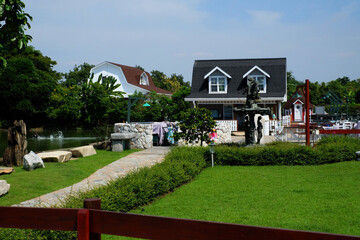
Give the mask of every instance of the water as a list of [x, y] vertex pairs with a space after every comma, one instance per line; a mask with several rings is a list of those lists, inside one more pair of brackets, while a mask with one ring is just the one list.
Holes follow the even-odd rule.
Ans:
[[[40, 151], [65, 148], [76, 147], [86, 145], [90, 143], [97, 142], [100, 138], [95, 131], [87, 130], [61, 130], [63, 131], [55, 130], [45, 130], [39, 134], [36, 138], [34, 133], [28, 133], [27, 137], [28, 143], [28, 151], [40, 152]], [[7, 130], [0, 130], [0, 157], [2, 157], [5, 149], [7, 146]]]

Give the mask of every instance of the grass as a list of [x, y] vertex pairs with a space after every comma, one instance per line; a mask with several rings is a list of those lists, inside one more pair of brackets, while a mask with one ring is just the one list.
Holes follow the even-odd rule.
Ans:
[[138, 150], [127, 150], [123, 152], [113, 152], [101, 150], [97, 150], [97, 154], [95, 155], [82, 158], [64, 163], [55, 163], [45, 162], [45, 168], [39, 168], [29, 172], [20, 167], [15, 167], [15, 171], [9, 175], [1, 175], [0, 180], [6, 180], [10, 185], [10, 189], [9, 193], [1, 197], [0, 198], [0, 206], [7, 206], [20, 203], [20, 202], [31, 199], [56, 190], [64, 188], [81, 181], [99, 169], [121, 158]]
[[[179, 188], [173, 193], [165, 196], [140, 210], [131, 211], [135, 213], [183, 218], [272, 227], [353, 235], [360, 235], [360, 203], [360, 162], [351, 161], [317, 166], [281, 166], [245, 167], [241, 166], [231, 167], [226, 166], [222, 167], [207, 168], [191, 183]], [[104, 235], [103, 239], [127, 239], [115, 236]]]

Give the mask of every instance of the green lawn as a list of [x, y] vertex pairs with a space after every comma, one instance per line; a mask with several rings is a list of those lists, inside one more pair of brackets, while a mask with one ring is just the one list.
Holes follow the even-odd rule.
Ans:
[[123, 152], [113, 152], [101, 150], [97, 150], [97, 154], [92, 156], [81, 158], [64, 163], [55, 163], [45, 162], [45, 168], [39, 168], [29, 172], [21, 168], [23, 167], [15, 167], [15, 171], [9, 175], [1, 175], [0, 180], [6, 180], [10, 185], [10, 189], [9, 193], [1, 197], [0, 198], [0, 206], [6, 206], [16, 204], [42, 195], [71, 185], [81, 181], [99, 169], [111, 163], [112, 162], [138, 150], [127, 150]]
[[[214, 221], [272, 227], [353, 235], [360, 235], [360, 162], [353, 161], [316, 166], [275, 166], [253, 167], [221, 167], [207, 168], [191, 183], [184, 186], [147, 206], [143, 210], [135, 210], [134, 213]], [[104, 236], [104, 239], [119, 239], [114, 236]]]

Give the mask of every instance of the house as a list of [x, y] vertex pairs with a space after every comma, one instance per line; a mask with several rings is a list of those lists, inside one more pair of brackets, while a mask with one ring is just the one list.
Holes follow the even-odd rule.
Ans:
[[155, 86], [153, 81], [149, 73], [140, 69], [115, 63], [105, 61], [105, 62], [97, 65], [90, 70], [90, 74], [94, 73], [94, 79], [98, 79], [98, 78], [102, 73], [102, 76], [112, 76], [118, 81], [116, 82], [121, 84], [117, 91], [125, 92], [124, 98], [128, 98], [128, 96], [133, 94], [137, 91], [145, 94], [151, 91], [154, 91], [159, 94], [163, 94], [171, 96], [173, 93], [162, 89]]
[[270, 108], [272, 118], [273, 114], [278, 118], [281, 116], [281, 103], [286, 101], [287, 92], [286, 77], [286, 58], [262, 58], [260, 59], [235, 59], [213, 60], [196, 60], [193, 67], [191, 94], [185, 98], [185, 101], [192, 102], [194, 107], [204, 107], [208, 109], [212, 112], [212, 117], [216, 120], [230, 120], [237, 121], [237, 125], [241, 130], [245, 115], [241, 113], [233, 110], [236, 108], [241, 108], [245, 106], [246, 100], [245, 88], [247, 84], [248, 78], [253, 77], [259, 84], [259, 94], [261, 98], [257, 105]]
[[[304, 86], [297, 86], [297, 87], [294, 93], [290, 99], [285, 103], [283, 107], [285, 116], [290, 116], [290, 122], [293, 123], [305, 123], [305, 118], [306, 112], [305, 107], [305, 97]], [[309, 114], [312, 115], [314, 107], [313, 104], [309, 103], [309, 110], [310, 108]]]

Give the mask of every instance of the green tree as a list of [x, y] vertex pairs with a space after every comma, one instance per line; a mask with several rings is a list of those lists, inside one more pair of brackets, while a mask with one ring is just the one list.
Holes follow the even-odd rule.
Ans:
[[82, 111], [83, 122], [88, 126], [98, 126], [109, 123], [111, 112], [112, 114], [114, 107], [118, 104], [117, 98], [122, 98], [124, 93], [125, 92], [115, 91], [121, 85], [116, 83], [116, 79], [110, 76], [104, 77], [101, 74], [95, 82], [93, 82], [93, 75], [88, 82], [84, 83], [81, 87], [81, 93]]
[[66, 86], [71, 86], [76, 85], [80, 86], [88, 81], [90, 77], [90, 70], [95, 66], [87, 63], [84, 63], [80, 65], [75, 65], [75, 67], [68, 73], [63, 74], [63, 75], [66, 80], [61, 83]]
[[76, 85], [70, 86], [66, 86], [58, 85], [54, 90], [51, 95], [49, 100], [50, 104], [46, 111], [49, 118], [56, 120], [59, 125], [63, 125], [67, 124], [73, 127], [79, 125], [79, 120], [81, 116], [80, 112], [82, 104], [80, 97], [80, 87]]
[[156, 86], [163, 89], [173, 92], [175, 92], [181, 88], [183, 86], [190, 87], [190, 83], [189, 82], [185, 82], [183, 77], [181, 74], [177, 75], [178, 74], [172, 74], [171, 77], [167, 77], [164, 73], [157, 70], [153, 70], [152, 72], [151, 70], [151, 78], [152, 78], [155, 85]]
[[170, 109], [169, 119], [173, 121], [179, 121], [181, 118], [181, 113], [185, 111], [190, 108], [191, 108], [191, 106], [190, 102], [186, 102], [184, 99], [191, 93], [191, 88], [187, 86], [182, 86], [181, 88], [172, 95], [172, 101]]
[[5, 56], [7, 61], [7, 67], [0, 66], [0, 99], [1, 103], [0, 110], [0, 119], [9, 123], [11, 123], [16, 119], [24, 119], [27, 124], [39, 124], [45, 122], [47, 119], [46, 110], [48, 106], [51, 94], [56, 87], [61, 75], [52, 69], [56, 62], [47, 57], [42, 55], [40, 51], [36, 50], [32, 47], [28, 47], [18, 54], [16, 50], [12, 51], [14, 55]]
[[208, 135], [212, 130], [216, 124], [211, 116], [211, 112], [207, 109], [203, 108], [191, 108], [182, 113], [182, 119], [179, 125], [181, 132], [177, 134], [177, 138], [184, 138], [188, 142], [192, 142], [196, 140], [200, 140], [202, 146], [204, 141], [208, 141]]
[[297, 86], [299, 85], [303, 85], [304, 83], [297, 80], [296, 80], [295, 76], [294, 76], [292, 71], [288, 72], [287, 73], [287, 99], [289, 100], [293, 95], [295, 91]]
[[25, 34], [26, 27], [29, 28], [31, 27], [28, 21], [32, 21], [32, 17], [28, 14], [24, 12], [25, 4], [20, 0], [1, 0], [0, 3], [0, 59], [5, 67], [6, 64], [6, 60], [4, 56], [10, 51], [14, 49], [21, 49], [26, 46], [29, 41], [33, 38], [29, 35]]

